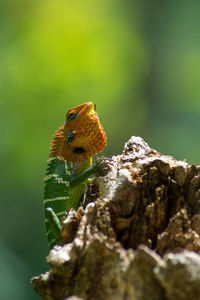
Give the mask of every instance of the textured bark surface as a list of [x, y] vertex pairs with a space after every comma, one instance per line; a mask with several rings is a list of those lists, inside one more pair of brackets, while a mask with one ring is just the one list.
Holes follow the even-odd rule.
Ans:
[[172, 157], [163, 155], [150, 148], [141, 138], [132, 137], [125, 145], [122, 155], [112, 157], [108, 164], [108, 172], [106, 176], [97, 178], [89, 187], [87, 197], [87, 204], [76, 211], [70, 210], [63, 224], [63, 245], [55, 247], [50, 253], [47, 260], [50, 266], [50, 271], [32, 279], [32, 283], [36, 291], [44, 300], [79, 299], [126, 299], [141, 300], [146, 299], [159, 300], [200, 299], [200, 167], [176, 160]]

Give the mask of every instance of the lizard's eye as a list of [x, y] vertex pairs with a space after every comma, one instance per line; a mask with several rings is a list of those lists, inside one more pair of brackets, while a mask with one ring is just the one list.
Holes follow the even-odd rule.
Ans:
[[73, 120], [75, 120], [78, 116], [79, 113], [78, 112], [74, 113], [76, 112], [70, 112], [72, 113], [68, 113], [70, 114], [68, 115], [66, 120], [67, 122]]

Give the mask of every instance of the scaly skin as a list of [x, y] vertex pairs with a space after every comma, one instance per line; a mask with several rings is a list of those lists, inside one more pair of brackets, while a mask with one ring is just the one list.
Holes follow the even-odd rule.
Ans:
[[47, 168], [47, 173], [45, 179], [44, 199], [45, 215], [45, 221], [50, 248], [59, 243], [61, 243], [61, 221], [63, 217], [70, 208], [77, 209], [80, 204], [83, 195], [87, 187], [88, 177], [96, 172], [98, 168], [95, 165], [92, 169], [92, 157], [99, 152], [103, 150], [106, 143], [106, 136], [97, 114], [93, 103], [89, 102], [75, 107], [67, 112], [65, 124], [57, 130], [53, 137], [50, 157], [53, 157], [48, 161]]

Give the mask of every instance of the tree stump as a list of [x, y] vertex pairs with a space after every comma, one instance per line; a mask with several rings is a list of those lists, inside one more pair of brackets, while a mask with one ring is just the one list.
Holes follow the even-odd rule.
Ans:
[[122, 155], [114, 156], [107, 162], [108, 170], [107, 175], [97, 177], [89, 186], [87, 194], [85, 208], [81, 207], [76, 211], [71, 209], [64, 220], [62, 233], [63, 244], [55, 247], [50, 252], [47, 261], [50, 266], [50, 271], [32, 279], [32, 283], [37, 293], [45, 300], [83, 299], [136, 300], [177, 300], [200, 299], [200, 166], [191, 165], [184, 161], [177, 161], [173, 157], [163, 155], [152, 149], [140, 137], [132, 137], [125, 145]]

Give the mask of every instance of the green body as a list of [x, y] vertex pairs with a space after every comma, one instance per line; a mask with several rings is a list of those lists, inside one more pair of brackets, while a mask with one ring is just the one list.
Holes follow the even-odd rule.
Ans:
[[78, 172], [73, 163], [65, 161], [62, 157], [56, 157], [49, 160], [47, 166], [47, 171], [45, 179], [44, 199], [45, 215], [45, 221], [47, 232], [48, 241], [51, 249], [55, 245], [61, 243], [61, 222], [67, 211], [71, 208], [77, 209], [80, 205], [82, 197], [87, 188], [88, 177], [95, 172], [95, 167], [91, 168], [91, 159], [87, 160]]

